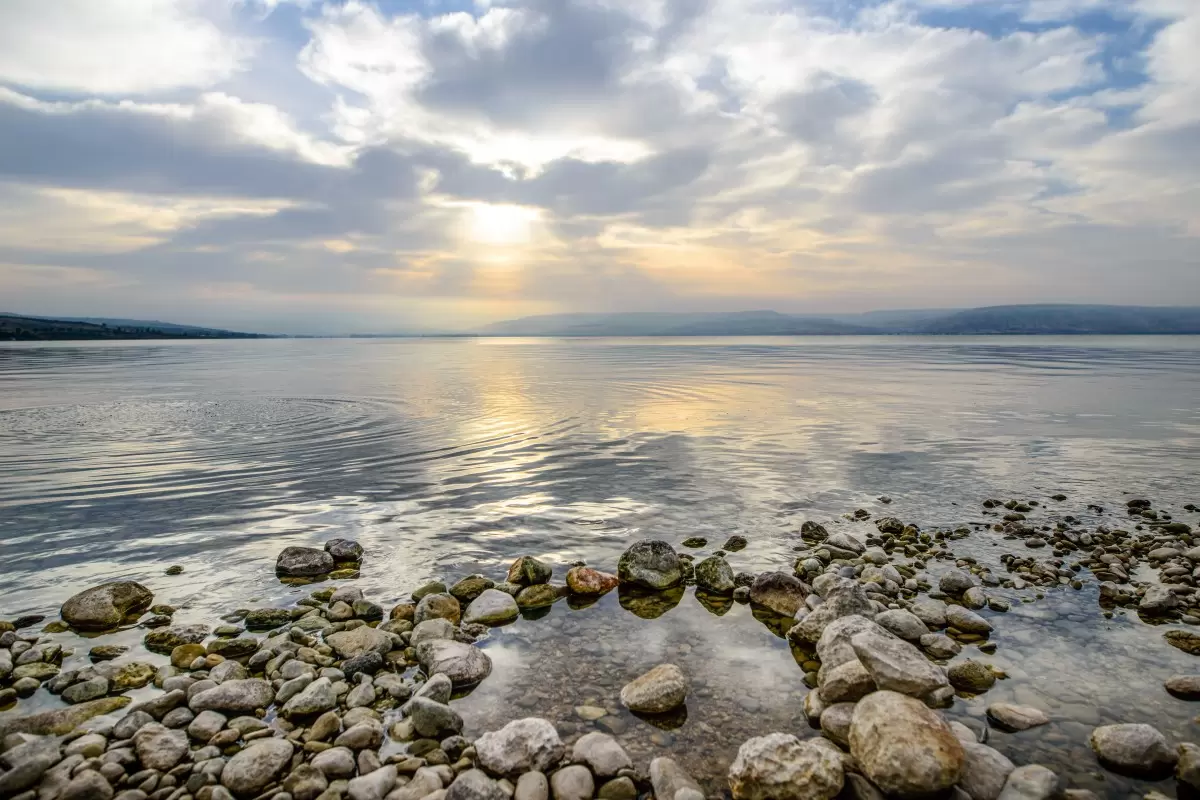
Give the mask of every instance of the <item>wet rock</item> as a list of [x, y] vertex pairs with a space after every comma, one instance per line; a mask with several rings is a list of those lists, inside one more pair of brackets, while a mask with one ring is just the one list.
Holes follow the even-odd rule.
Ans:
[[919, 639], [930, 632], [928, 627], [921, 619], [911, 612], [903, 609], [894, 609], [876, 615], [874, 619], [877, 625], [898, 637], [905, 640], [914, 641]]
[[112, 787], [102, 774], [94, 770], [84, 770], [74, 775], [74, 776], [58, 796], [57, 800], [110, 800], [114, 793]]
[[1048, 724], [1050, 719], [1045, 712], [1035, 708], [1009, 703], [994, 703], [987, 708], [986, 712], [988, 720], [996, 727], [1011, 732], [1017, 732]]
[[1048, 800], [1057, 794], [1058, 779], [1054, 772], [1041, 765], [1027, 765], [1015, 769], [1011, 772], [1000, 795], [998, 800]]
[[921, 637], [919, 644], [930, 657], [937, 659], [949, 659], [955, 657], [961, 652], [962, 646], [949, 637], [943, 634], [930, 633]]
[[301, 691], [286, 702], [280, 712], [286, 717], [299, 717], [315, 715], [337, 707], [337, 698], [330, 680], [326, 678], [320, 678], [311, 682]]
[[1148, 586], [1138, 605], [1139, 612], [1149, 616], [1155, 616], [1167, 614], [1176, 609], [1179, 605], [1178, 597], [1172, 592], [1170, 586], [1159, 584], [1153, 584]]
[[605, 594], [618, 586], [620, 580], [617, 576], [582, 566], [577, 566], [569, 570], [566, 577], [566, 583], [570, 592], [577, 595], [590, 596], [599, 596]]
[[699, 562], [695, 567], [695, 577], [697, 588], [715, 594], [732, 594], [735, 587], [734, 580], [734, 572], [728, 562], [722, 557], [713, 555]]
[[946, 674], [937, 666], [931, 663], [917, 648], [910, 644], [877, 629], [860, 632], [851, 638], [851, 645], [856, 655], [879, 688], [925, 699], [936, 691], [948, 685]]
[[251, 678], [242, 680], [229, 680], [212, 688], [201, 691], [189, 698], [188, 707], [195, 712], [209, 710], [238, 713], [251, 713], [257, 709], [269, 707], [274, 699], [274, 692], [270, 683], [264, 680]]
[[102, 677], [98, 677], [68, 686], [60, 695], [64, 701], [71, 704], [77, 704], [101, 698], [107, 695], [109, 691], [109, 683], [107, 679]]
[[249, 630], [259, 631], [274, 629], [288, 624], [291, 620], [291, 614], [287, 609], [277, 608], [260, 608], [250, 610], [246, 615], [243, 621]]
[[622, 769], [633, 769], [632, 760], [618, 742], [610, 735], [598, 732], [584, 734], [575, 744], [572, 751], [572, 759], [578, 763], [585, 764], [598, 777], [615, 777]]
[[259, 640], [252, 637], [240, 637], [238, 638], [227, 638], [217, 639], [209, 643], [206, 648], [207, 655], [217, 655], [230, 660], [247, 658], [255, 653], [260, 645]]
[[490, 773], [503, 776], [532, 771], [546, 772], [562, 758], [564, 747], [554, 726], [546, 720], [532, 717], [510, 722], [499, 730], [483, 734], [475, 741], [478, 764]]
[[673, 664], [661, 664], [625, 685], [621, 690], [620, 697], [622, 704], [633, 712], [652, 714], [661, 714], [671, 711], [684, 703], [688, 692], [687, 680], [680, 668]]
[[856, 659], [829, 669], [822, 669], [819, 676], [820, 699], [827, 704], [855, 702], [877, 689], [874, 679], [861, 662]]
[[227, 721], [225, 716], [215, 711], [208, 710], [198, 713], [187, 727], [186, 731], [189, 737], [201, 743], [206, 743], [224, 728]]
[[697, 782], [670, 757], [658, 757], [651, 760], [649, 772], [655, 800], [703, 800], [705, 795]]
[[947, 671], [947, 675], [952, 686], [959, 691], [972, 694], [981, 694], [989, 690], [995, 684], [996, 678], [991, 668], [985, 664], [972, 659], [968, 659], [952, 665]]
[[823, 668], [830, 669], [858, 658], [851, 644], [852, 637], [864, 631], [883, 632], [872, 620], [859, 615], [850, 615], [835, 619], [826, 625], [816, 645], [817, 654]]
[[450, 679], [456, 688], [472, 686], [478, 684], [490, 674], [492, 666], [490, 658], [479, 648], [457, 641], [435, 640], [421, 643], [416, 649], [417, 658], [424, 672], [428, 675], [443, 673]]
[[486, 588], [469, 604], [463, 618], [464, 622], [488, 625], [502, 625], [515, 620], [519, 617], [519, 610], [517, 602], [509, 595], [496, 589]]
[[[622, 776], [608, 781], [599, 788], [597, 796], [600, 800], [636, 800], [639, 795], [636, 786], [629, 777]], [[514, 796], [514, 800], [522, 799]]]
[[537, 558], [530, 556], [521, 556], [511, 565], [507, 575], [507, 582], [522, 586], [529, 586], [548, 583], [552, 576], [552, 568]]
[[618, 576], [621, 581], [653, 590], [664, 590], [677, 585], [682, 581], [684, 573], [683, 564], [673, 549], [668, 543], [658, 540], [642, 540], [635, 543], [623, 553], [618, 562]]
[[4, 767], [4, 771], [0, 773], [0, 796], [12, 797], [24, 790], [34, 786], [51, 767], [58, 763], [61, 757], [61, 749], [57, 740], [46, 737], [32, 739], [0, 753], [0, 766]]
[[804, 602], [809, 593], [808, 587], [796, 578], [784, 572], [768, 572], [758, 575], [750, 589], [751, 602], [783, 616], [794, 617], [797, 611], [804, 606]]
[[552, 605], [567, 594], [566, 587], [546, 583], [524, 587], [516, 597], [516, 604], [521, 609], [533, 609], [546, 607]]
[[385, 656], [391, 649], [393, 644], [392, 636], [375, 628], [363, 625], [350, 630], [340, 631], [326, 636], [325, 640], [337, 653], [341, 658], [346, 659], [362, 655], [369, 652], [375, 652]]
[[804, 617], [798, 624], [788, 631], [788, 638], [793, 641], [814, 644], [820, 640], [826, 627], [835, 620], [853, 616], [868, 619], [875, 616], [874, 609], [862, 586], [855, 581], [837, 577], [824, 589], [824, 602]]
[[335, 566], [334, 557], [325, 551], [307, 547], [292, 546], [286, 548], [277, 556], [276, 571], [278, 575], [292, 577], [307, 577], [323, 575], [332, 571]]
[[939, 578], [939, 589], [945, 594], [957, 597], [969, 589], [976, 586], [978, 582], [973, 576], [966, 572], [956, 569], [950, 569]]
[[1200, 655], [1200, 634], [1191, 631], [1183, 630], [1170, 630], [1164, 633], [1164, 637], [1170, 645], [1187, 653], [1193, 655]]
[[837, 703], [826, 707], [820, 714], [820, 727], [822, 732], [826, 737], [840, 745], [849, 747], [849, 736], [856, 703]]
[[1176, 675], [1166, 680], [1164, 686], [1167, 692], [1180, 699], [1193, 701], [1200, 700], [1200, 675]]
[[991, 747], [973, 741], [963, 745], [965, 756], [964, 768], [958, 786], [970, 796], [971, 800], [997, 800], [1014, 768], [1014, 764], [1006, 757]]
[[499, 785], [487, 776], [483, 771], [476, 769], [469, 769], [458, 775], [445, 793], [443, 800], [509, 800], [509, 795], [501, 789]]
[[325, 542], [324, 549], [336, 562], [347, 563], [361, 563], [364, 551], [361, 545], [352, 540], [339, 538]]
[[100, 662], [113, 660], [125, 654], [130, 649], [126, 646], [120, 645], [97, 645], [89, 650], [88, 656], [92, 662]]
[[376, 651], [372, 650], [344, 660], [340, 667], [347, 681], [353, 681], [359, 674], [373, 675], [383, 668], [384, 664], [383, 657]]
[[836, 533], [829, 536], [823, 544], [825, 548], [832, 551], [835, 557], [852, 558], [862, 555], [865, 551], [865, 545], [856, 538], [845, 533]]
[[849, 737], [851, 752], [866, 776], [884, 792], [904, 798], [924, 796], [948, 789], [959, 781], [963, 770], [965, 757], [961, 743], [941, 716], [916, 699], [891, 691], [880, 691], [867, 696], [856, 705]]
[[279, 777], [290, 763], [294, 750], [292, 743], [282, 738], [268, 738], [255, 741], [229, 759], [220, 775], [221, 784], [236, 797], [245, 798], [254, 797]]
[[415, 647], [426, 641], [454, 639], [458, 629], [448, 620], [436, 618], [422, 622], [413, 628], [410, 638], [410, 645]]
[[947, 606], [946, 619], [949, 626], [965, 633], [972, 633], [987, 634], [993, 630], [993, 626], [985, 619], [979, 615], [961, 606]]
[[194, 624], [174, 626], [150, 631], [144, 636], [143, 643], [149, 651], [169, 656], [176, 647], [188, 644], [197, 644], [203, 641], [209, 634], [210, 628], [205, 625]]
[[322, 772], [310, 764], [301, 764], [291, 771], [282, 782], [281, 787], [285, 792], [289, 793], [294, 800], [316, 800], [328, 787], [328, 781]]
[[312, 765], [318, 769], [330, 780], [336, 780], [350, 777], [354, 775], [357, 768], [353, 752], [347, 748], [341, 747], [334, 747], [317, 753], [311, 761]]
[[1089, 742], [1102, 765], [1115, 772], [1140, 777], [1160, 777], [1170, 773], [1179, 757], [1160, 731], [1148, 724], [1118, 724], [1099, 727], [1092, 731]]
[[0, 741], [12, 733], [23, 733], [41, 736], [55, 735], [60, 736], [69, 733], [86, 721], [96, 716], [110, 713], [131, 704], [131, 699], [125, 695], [95, 700], [63, 708], [20, 717], [8, 716], [0, 717]]
[[426, 738], [432, 738], [460, 733], [463, 727], [463, 721], [460, 715], [447, 705], [429, 698], [416, 696], [405, 705], [406, 713], [411, 720], [417, 733]]
[[175, 647], [170, 654], [171, 665], [181, 670], [189, 669], [191, 664], [198, 658], [203, 658], [206, 654], [206, 649], [203, 645], [196, 643], [184, 644]]
[[174, 768], [187, 753], [189, 748], [186, 737], [181, 731], [171, 730], [158, 723], [151, 723], [141, 727], [135, 735], [133, 741], [138, 758], [144, 767], [165, 772]]
[[947, 609], [947, 604], [939, 600], [928, 598], [923, 598], [914, 602], [910, 609], [911, 613], [919, 619], [930, 629], [936, 630], [946, 627], [947, 621], [946, 617]]
[[842, 758], [810, 741], [802, 742], [790, 734], [774, 733], [769, 735], [750, 739], [742, 744], [729, 771], [728, 782], [735, 800], [829, 800], [842, 790], [844, 780]]
[[1200, 790], [1200, 746], [1190, 743], [1181, 743], [1177, 749], [1178, 759], [1175, 772], [1175, 776], [1178, 781], [1194, 790]]
[[550, 783], [553, 796], [555, 800], [590, 800], [594, 792], [594, 779], [587, 767], [580, 765], [571, 765], [558, 770], [550, 776]]
[[438, 618], [445, 619], [457, 625], [461, 618], [461, 608], [457, 599], [446, 593], [432, 593], [421, 598], [416, 608], [413, 619], [415, 625], [427, 620]]
[[748, 545], [748, 541], [745, 537], [738, 535], [731, 535], [722, 546], [722, 549], [731, 552], [737, 552], [744, 549]]
[[463, 605], [468, 605], [473, 602], [485, 591], [494, 588], [496, 582], [484, 576], [476, 574], [461, 579], [449, 589], [449, 593]]
[[153, 594], [145, 587], [133, 581], [120, 581], [107, 583], [88, 589], [69, 598], [60, 609], [61, 618], [74, 628], [81, 630], [107, 630], [119, 626], [125, 618], [149, 608], [153, 600]]

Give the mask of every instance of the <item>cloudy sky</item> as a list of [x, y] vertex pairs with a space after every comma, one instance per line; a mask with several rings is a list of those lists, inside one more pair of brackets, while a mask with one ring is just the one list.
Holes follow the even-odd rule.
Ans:
[[521, 315], [579, 310], [717, 310], [844, 311], [1045, 301], [1200, 304], [1200, 3], [1195, 0], [378, 0], [3, 0], [0, 4], [0, 310], [44, 314], [146, 317], [267, 331], [336, 332], [463, 328]]

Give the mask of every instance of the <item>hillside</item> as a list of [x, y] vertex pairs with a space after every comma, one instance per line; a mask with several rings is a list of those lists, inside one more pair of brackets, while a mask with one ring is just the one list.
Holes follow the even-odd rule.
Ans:
[[136, 320], [113, 320], [114, 324], [102, 321], [82, 321], [78, 319], [54, 319], [7, 314], [0, 314], [0, 341], [25, 341], [149, 339], [242, 338], [265, 338], [260, 335]]
[[1044, 305], [1000, 306], [971, 309], [921, 323], [913, 327], [914, 332], [933, 334], [983, 335], [988, 334], [1034, 334], [1057, 335], [1100, 334], [1200, 334], [1200, 307], [1152, 307], [1048, 304]]
[[719, 336], [742, 335], [839, 335], [876, 333], [876, 329], [825, 318], [782, 314], [772, 311], [747, 311], [749, 312], [709, 313], [637, 312], [604, 314], [565, 314], [537, 316], [502, 322], [487, 326], [479, 333], [486, 336]]

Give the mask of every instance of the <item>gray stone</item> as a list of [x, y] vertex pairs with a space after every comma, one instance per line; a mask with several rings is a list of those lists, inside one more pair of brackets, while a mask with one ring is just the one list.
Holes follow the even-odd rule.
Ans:
[[483, 771], [476, 769], [469, 769], [458, 775], [445, 792], [444, 800], [509, 800], [509, 795], [500, 788], [498, 784], [486, 775]]
[[354, 775], [356, 771], [356, 764], [353, 752], [347, 748], [335, 747], [317, 753], [312, 760], [312, 765], [318, 769], [330, 780], [344, 779]]
[[750, 588], [750, 601], [783, 616], [794, 617], [797, 611], [804, 606], [804, 602], [809, 593], [808, 587], [792, 575], [782, 572], [768, 572], [758, 575]]
[[318, 550], [314, 548], [292, 546], [284, 549], [277, 557], [276, 568], [276, 573], [283, 576], [300, 577], [306, 577], [322, 575], [333, 571], [335, 564], [333, 556], [323, 550]]
[[435, 618], [423, 621], [416, 625], [412, 630], [409, 641], [411, 646], [415, 647], [423, 642], [438, 639], [449, 640], [454, 639], [458, 630], [454, 624], [447, 619]]
[[950, 569], [939, 578], [939, 589], [947, 595], [958, 596], [967, 590], [977, 585], [977, 580], [970, 574], [958, 569]]
[[457, 626], [461, 618], [461, 606], [458, 600], [448, 593], [440, 592], [427, 595], [420, 599], [414, 612], [414, 624], [418, 625], [426, 620], [437, 619], [446, 619]]
[[210, 710], [239, 713], [246, 713], [270, 706], [274, 699], [274, 693], [270, 683], [264, 680], [251, 678], [243, 680], [230, 680], [190, 696], [188, 707], [195, 712]]
[[819, 674], [820, 699], [825, 705], [857, 701], [877, 689], [874, 679], [861, 662], [856, 659], [829, 669], [822, 668]]
[[878, 691], [859, 701], [855, 707], [849, 738], [851, 752], [864, 774], [885, 793], [903, 798], [924, 796], [948, 789], [959, 781], [964, 768], [965, 756], [961, 743], [941, 716], [913, 697], [890, 691]]
[[490, 658], [481, 650], [471, 645], [456, 641], [436, 640], [424, 642], [417, 647], [417, 659], [426, 675], [442, 673], [448, 677], [456, 688], [472, 686], [479, 683], [490, 674], [492, 666]]
[[699, 784], [670, 757], [657, 757], [650, 762], [650, 778], [653, 789], [655, 800], [702, 800], [705, 796]]
[[183, 732], [169, 729], [158, 723], [151, 723], [140, 728], [135, 735], [133, 741], [138, 758], [144, 767], [161, 771], [169, 771], [177, 765], [188, 752], [189, 748], [187, 739]]
[[480, 766], [492, 773], [499, 775], [512, 775], [533, 770], [545, 772], [560, 760], [565, 749], [554, 726], [546, 720], [538, 718], [526, 718], [510, 722], [499, 730], [482, 734], [476, 741], [477, 759]]
[[513, 800], [547, 800], [549, 796], [549, 784], [545, 774], [539, 771], [530, 771], [521, 775], [516, 783]]
[[621, 690], [620, 699], [623, 705], [633, 711], [641, 713], [658, 714], [671, 711], [685, 702], [688, 691], [687, 681], [681, 669], [673, 664], [661, 664], [626, 684]]
[[943, 633], [930, 633], [920, 637], [919, 644], [931, 658], [948, 660], [958, 655], [962, 649], [961, 645]]
[[610, 735], [599, 732], [592, 732], [584, 735], [575, 743], [572, 753], [573, 761], [586, 765], [598, 777], [602, 778], [615, 776], [623, 769], [632, 769], [633, 765], [629, 756], [617, 741]]
[[109, 682], [105, 677], [97, 677], [71, 685], [62, 692], [61, 696], [64, 701], [71, 704], [76, 704], [93, 700], [106, 696], [109, 690]]
[[445, 735], [461, 733], [463, 726], [463, 721], [460, 715], [447, 705], [428, 698], [416, 696], [406, 704], [406, 713], [412, 721], [415, 729], [422, 737], [435, 738]]
[[204, 744], [223, 729], [227, 721], [226, 717], [218, 712], [211, 710], [205, 710], [196, 715], [187, 728], [187, 733], [189, 737]]
[[830, 800], [842, 790], [844, 780], [842, 758], [810, 741], [802, 742], [790, 734], [774, 733], [766, 736], [751, 738], [742, 744], [729, 771], [728, 782], [735, 800]]
[[856, 616], [868, 619], [875, 616], [875, 611], [862, 586], [855, 581], [830, 575], [831, 580], [823, 584], [823, 603], [809, 613], [788, 632], [788, 637], [794, 641], [814, 644], [819, 641], [826, 627], [835, 620], [852, 616]]
[[928, 698], [933, 692], [949, 685], [946, 675], [938, 666], [933, 664], [914, 646], [895, 637], [880, 631], [867, 630], [852, 636], [851, 646], [879, 689], [892, 691], [920, 698]]
[[289, 793], [294, 800], [316, 800], [328, 787], [328, 780], [322, 772], [310, 764], [301, 764], [291, 771], [282, 782], [281, 786], [283, 790]]
[[375, 652], [385, 656], [392, 648], [393, 644], [392, 636], [378, 629], [363, 625], [351, 630], [341, 631], [328, 635], [325, 640], [337, 653], [340, 658], [347, 659], [362, 655], [369, 652]]
[[350, 780], [347, 789], [349, 800], [383, 800], [391, 791], [397, 780], [397, 771], [395, 765], [386, 765], [359, 777]]
[[364, 550], [360, 544], [353, 540], [341, 538], [336, 538], [325, 543], [324, 550], [337, 562], [343, 562], [356, 563], [361, 562]]
[[944, 601], [928, 598], [923, 598], [914, 602], [909, 610], [928, 627], [932, 629], [941, 629], [947, 625], [946, 615], [948, 608]]
[[1001, 729], [1012, 732], [1018, 732], [1050, 723], [1050, 719], [1045, 712], [1035, 708], [1002, 702], [990, 705], [986, 710], [987, 718], [992, 724]]
[[965, 633], [976, 633], [983, 634], [990, 633], [994, 627], [985, 619], [979, 615], [961, 606], [948, 606], [946, 615], [947, 625]]
[[1011, 772], [1000, 795], [998, 800], [1048, 800], [1056, 795], [1058, 784], [1058, 779], [1054, 772], [1041, 765], [1026, 765], [1015, 769]]
[[301, 691], [285, 703], [281, 711], [285, 717], [293, 717], [315, 715], [337, 707], [337, 698], [331, 682], [328, 678], [319, 678], [309, 684]]
[[358, 751], [366, 749], [377, 749], [382, 743], [384, 734], [382, 726], [377, 720], [367, 720], [352, 725], [339, 735], [333, 743], [335, 747], [345, 747], [351, 750]]
[[825, 626], [819, 639], [816, 644], [816, 651], [823, 668], [833, 668], [849, 661], [859, 660], [850, 642], [853, 636], [866, 631], [883, 632], [871, 619], [858, 615], [850, 615], [835, 619]]
[[515, 620], [519, 617], [519, 609], [515, 600], [510, 594], [489, 587], [479, 594], [468, 606], [463, 617], [463, 622], [490, 625], [502, 625]]
[[964, 768], [958, 786], [970, 796], [972, 800], [997, 800], [1015, 766], [1008, 758], [991, 747], [973, 741], [962, 745], [965, 755]]
[[60, 761], [61, 755], [60, 745], [57, 740], [49, 737], [38, 737], [0, 753], [0, 765], [6, 769], [0, 775], [0, 796], [11, 797], [26, 789], [35, 785], [50, 768]]
[[908, 641], [915, 641], [930, 633], [929, 628], [921, 619], [911, 612], [903, 609], [894, 609], [876, 615], [874, 620], [879, 626], [898, 637]]
[[290, 764], [294, 751], [292, 743], [284, 738], [266, 738], [254, 741], [233, 756], [225, 765], [220, 778], [221, 784], [237, 797], [253, 797], [277, 779]]
[[107, 583], [88, 589], [69, 598], [60, 609], [62, 619], [78, 630], [106, 630], [117, 627], [126, 617], [144, 610], [153, 603], [153, 594], [145, 587], [133, 581], [121, 581]]
[[832, 741], [844, 746], [849, 746], [849, 734], [853, 718], [855, 703], [837, 703], [825, 707], [821, 712], [819, 719], [819, 723], [823, 734]]
[[1148, 724], [1118, 724], [1094, 728], [1088, 741], [1101, 763], [1109, 769], [1124, 774], [1141, 777], [1159, 777], [1171, 773], [1179, 757], [1160, 731]]
[[558, 770], [550, 776], [550, 784], [554, 800], [590, 800], [595, 790], [594, 780], [591, 773], [586, 766], [578, 765], [571, 765]]
[[642, 540], [635, 543], [623, 553], [618, 562], [618, 575], [621, 581], [646, 588], [657, 590], [664, 590], [677, 585], [682, 581], [684, 574], [683, 563], [669, 543], [658, 540]]

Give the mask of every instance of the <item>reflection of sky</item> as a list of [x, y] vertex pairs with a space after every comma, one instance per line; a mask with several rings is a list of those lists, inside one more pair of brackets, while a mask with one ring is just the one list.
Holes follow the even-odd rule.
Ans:
[[[454, 579], [476, 571], [498, 579], [515, 554], [536, 553], [555, 565], [558, 578], [575, 559], [609, 570], [632, 539], [707, 537], [712, 549], [737, 532], [751, 544], [729, 558], [736, 571], [790, 566], [803, 519], [858, 533], [871, 527], [840, 518], [859, 506], [880, 513], [879, 494], [895, 498], [886, 512], [927, 527], [976, 521], [981, 497], [1069, 495], [1062, 511], [1093, 521], [1088, 502], [1114, 506], [1126, 492], [1150, 493], [1160, 504], [1182, 505], [1200, 467], [1200, 338], [912, 340], [886, 339], [265, 341], [0, 348], [0, 553], [6, 568], [0, 599], [4, 615], [51, 613], [67, 596], [100, 579], [137, 578], [181, 610], [181, 622], [208, 621], [235, 608], [298, 599], [308, 590], [281, 586], [273, 577], [273, 559], [282, 547], [346, 536], [360, 540], [369, 553], [359, 582], [371, 598], [387, 605], [429, 578]], [[709, 615], [691, 595], [652, 624], [620, 610], [614, 595], [593, 608], [517, 624], [488, 643], [498, 662], [494, 675], [466, 704], [471, 725], [504, 714], [529, 686], [591, 687], [602, 701], [636, 668], [673, 653], [704, 684], [674, 740], [704, 750], [703, 732], [746, 722], [709, 719], [742, 700], [762, 709], [761, 724], [784, 725], [797, 711], [787, 693], [804, 691], [789, 651], [739, 605], [722, 618]], [[1158, 632], [1134, 623], [1120, 634], [1166, 660]], [[997, 559], [1009, 543], [974, 537], [961, 547]], [[1070, 674], [1105, 675], [1106, 665], [1073, 659]], [[1057, 640], [1033, 659], [1066, 657]], [[161, 574], [175, 562], [187, 568], [181, 577]], [[1108, 649], [1104, 657], [1124, 665], [1124, 651]]]

